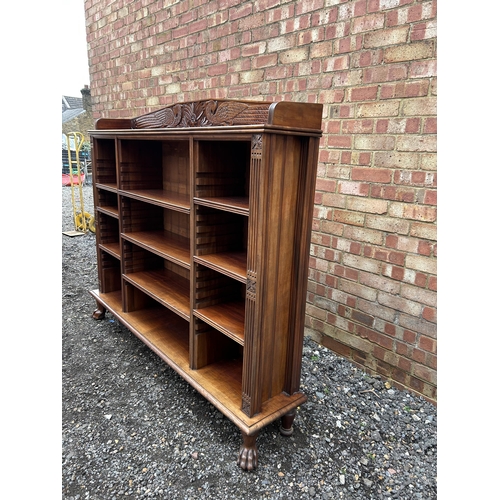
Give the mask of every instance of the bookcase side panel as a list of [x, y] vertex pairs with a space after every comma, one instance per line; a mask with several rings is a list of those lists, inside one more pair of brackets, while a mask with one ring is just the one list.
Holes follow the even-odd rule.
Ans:
[[308, 262], [306, 255], [301, 249], [306, 247], [307, 231], [302, 222], [305, 198], [303, 167], [304, 152], [309, 138], [283, 134], [270, 134], [264, 144], [263, 159], [266, 166], [260, 181], [259, 226], [260, 238], [257, 295], [257, 308], [258, 314], [255, 329], [260, 338], [260, 360], [262, 401], [269, 399], [291, 387], [289, 373], [295, 366], [288, 361], [288, 354], [294, 350], [294, 343], [302, 341], [302, 335], [296, 335], [294, 310], [299, 308], [305, 298], [303, 286], [307, 284], [296, 277], [307, 268]]
[[305, 315], [312, 225], [317, 169], [319, 149], [319, 138], [311, 137], [302, 141], [298, 186], [301, 203], [297, 204], [295, 222], [296, 243], [294, 247], [294, 260], [291, 287], [294, 293], [290, 309], [290, 326], [288, 348], [286, 359], [285, 380], [284, 391], [289, 394], [299, 391], [302, 362], [303, 342], [305, 323]]

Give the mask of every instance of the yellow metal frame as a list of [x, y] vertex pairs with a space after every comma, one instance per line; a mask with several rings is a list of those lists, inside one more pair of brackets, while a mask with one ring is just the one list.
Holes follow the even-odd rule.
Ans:
[[[69, 175], [71, 190], [74, 222], [76, 231], [80, 231], [85, 233], [89, 230], [95, 233], [95, 225], [94, 217], [84, 210], [84, 203], [82, 181], [80, 163], [79, 153], [83, 145], [84, 139], [84, 135], [79, 132], [70, 132], [65, 134], [66, 138], [68, 152], [69, 166]], [[75, 197], [75, 192], [74, 188], [73, 175], [77, 175], [78, 177], [80, 212], [77, 211], [77, 201]], [[72, 159], [71, 148], [71, 139], [73, 139], [75, 151], [75, 160]]]

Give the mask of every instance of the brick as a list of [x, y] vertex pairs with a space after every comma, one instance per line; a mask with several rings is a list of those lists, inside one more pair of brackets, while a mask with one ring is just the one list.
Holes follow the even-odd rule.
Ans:
[[363, 46], [363, 37], [360, 35], [357, 36], [347, 37], [334, 40], [334, 53], [349, 53], [361, 50]]
[[[360, 284], [353, 281], [348, 281], [343, 279], [339, 279], [338, 284], [338, 290], [342, 291], [351, 296], [360, 297], [366, 300], [371, 301], [375, 301], [377, 296], [377, 291], [369, 287]], [[354, 319], [352, 316], [352, 310], [348, 317]], [[373, 318], [369, 325], [370, 327], [373, 323]]]
[[357, 111], [356, 116], [360, 118], [367, 117], [398, 116], [399, 112], [399, 102], [395, 101], [389, 102], [384, 102], [362, 103], [357, 106]]
[[363, 226], [364, 222], [364, 215], [359, 213], [349, 211], [345, 211], [337, 209], [335, 209], [333, 215], [333, 220], [340, 223], [354, 225], [359, 226]]
[[273, 66], [277, 64], [278, 60], [277, 54], [273, 54], [269, 55], [262, 55], [255, 57], [252, 61], [252, 68], [257, 69], [264, 67], [271, 66]]
[[419, 240], [402, 236], [391, 234], [386, 236], [386, 247], [393, 248], [401, 251], [408, 252], [417, 253], [418, 250]]
[[437, 152], [437, 137], [434, 135], [406, 135], [404, 136], [398, 136], [396, 140], [396, 150], [399, 151], [428, 152]]
[[309, 57], [309, 50], [307, 46], [303, 48], [298, 48], [286, 51], [279, 54], [279, 61], [283, 64], [287, 64], [294, 63], [307, 60]]
[[335, 180], [325, 179], [317, 179], [316, 182], [316, 190], [330, 192], [334, 192], [336, 187], [336, 182]]
[[419, 161], [420, 157], [414, 153], [402, 152], [374, 152], [374, 166], [379, 167], [392, 168], [411, 169], [415, 169], [419, 168]]
[[383, 235], [378, 231], [364, 228], [348, 226], [344, 230], [343, 236], [352, 240], [364, 242], [378, 245], [382, 245]]
[[338, 148], [351, 148], [352, 146], [352, 136], [350, 135], [332, 135], [327, 138], [327, 143], [329, 147]]
[[428, 39], [435, 38], [437, 37], [437, 24], [435, 20], [419, 23], [414, 24], [411, 29], [410, 38], [412, 41]]
[[283, 37], [278, 37], [267, 41], [267, 51], [272, 52], [285, 50], [294, 48], [295, 42], [295, 36], [281, 36]]
[[324, 232], [329, 233], [333, 235], [338, 235], [338, 236], [342, 235], [343, 229], [343, 224], [336, 222], [323, 221], [321, 224], [321, 231]]
[[349, 358], [351, 354], [351, 349], [344, 344], [328, 336], [323, 335], [321, 339], [321, 343], [326, 347], [344, 357]]
[[408, 268], [427, 273], [437, 275], [437, 262], [435, 258], [422, 256], [412, 255], [408, 255], [406, 259], [406, 264]]
[[408, 116], [420, 116], [431, 115], [435, 116], [437, 113], [437, 98], [433, 97], [421, 97], [423, 98], [410, 99], [403, 101], [402, 111], [403, 115]]
[[423, 131], [425, 133], [437, 133], [437, 118], [427, 118], [424, 120], [424, 124]]
[[426, 61], [420, 61], [411, 63], [408, 74], [409, 78], [427, 78], [437, 76], [437, 60], [428, 60]]
[[365, 134], [373, 132], [373, 120], [369, 119], [364, 119], [362, 120], [346, 120], [342, 121], [342, 134]]
[[436, 353], [436, 340], [423, 335], [419, 337], [418, 347], [424, 350], [432, 353]]
[[375, 131], [380, 134], [393, 134], [416, 133], [420, 133], [420, 118], [385, 118], [377, 120]]
[[375, 83], [384, 83], [393, 81], [406, 79], [408, 74], [408, 69], [406, 64], [387, 64], [389, 65], [378, 66], [364, 69], [362, 74], [363, 76], [362, 81], [364, 84]]
[[421, 42], [415, 42], [403, 45], [389, 47], [384, 50], [384, 63], [390, 63], [406, 61], [412, 61], [420, 59], [426, 59], [432, 57], [434, 50], [434, 41], [425, 41]]
[[335, 339], [350, 347], [366, 353], [370, 353], [373, 348], [369, 341], [358, 337], [351, 334], [343, 331], [339, 329], [335, 329]]
[[437, 228], [435, 224], [427, 223], [412, 222], [409, 234], [414, 237], [419, 238], [427, 239], [429, 240], [436, 241], [437, 237]]
[[351, 177], [353, 181], [362, 181], [382, 183], [387, 183], [391, 182], [392, 178], [392, 171], [387, 169], [367, 168], [353, 168]]
[[255, 71], [250, 71], [244, 72], [240, 74], [240, 80], [241, 84], [246, 84], [256, 82], [261, 82], [263, 79], [264, 72], [261, 70], [253, 70]]
[[437, 211], [435, 207], [405, 204], [403, 208], [402, 216], [406, 219], [413, 219], [421, 221], [432, 222], [436, 221], [437, 215]]
[[423, 319], [435, 323], [437, 322], [437, 316], [436, 318], [437, 310], [434, 308], [428, 307], [424, 307], [422, 314]]
[[388, 135], [359, 135], [354, 137], [354, 145], [355, 149], [362, 150], [393, 150], [396, 144], [396, 137]]
[[334, 193], [325, 193], [323, 196], [323, 205], [328, 207], [328, 206], [341, 208], [345, 208], [346, 203], [345, 199], [346, 197], [345, 196]]
[[382, 214], [387, 213], [388, 208], [388, 204], [386, 200], [381, 200], [361, 198], [348, 198], [347, 200], [346, 209], [361, 212], [376, 214]]
[[437, 205], [437, 192], [435, 191], [428, 190], [426, 191], [425, 192], [424, 201], [422, 201], [426, 204], [433, 205]]
[[321, 320], [325, 320], [326, 318], [326, 311], [317, 307], [313, 306], [309, 304], [306, 304], [306, 314], [307, 314], [313, 317]]
[[362, 70], [350, 70], [348, 71], [333, 72], [332, 77], [332, 83], [335, 87], [350, 86], [354, 86], [359, 85], [363, 83], [362, 78]]
[[[341, 278], [345, 278], [350, 280], [357, 281], [358, 277], [358, 271], [356, 270], [347, 268], [339, 265], [335, 265], [333, 269], [334, 275]], [[331, 290], [330, 294], [330, 298], [340, 303], [347, 303], [347, 296], [338, 289], [338, 278], [337, 280], [337, 286]]]
[[414, 316], [419, 317], [422, 311], [422, 306], [418, 303], [407, 299], [382, 292], [378, 292], [378, 301], [380, 304], [408, 314]]
[[437, 374], [435, 370], [422, 366], [418, 365], [415, 365], [414, 371], [414, 375], [434, 385], [436, 385], [437, 381]]
[[377, 86], [368, 86], [370, 87], [352, 88], [348, 94], [348, 99], [346, 100], [353, 101], [362, 101], [373, 100], [377, 98], [378, 88]]
[[366, 227], [368, 227], [381, 230], [382, 231], [400, 234], [408, 234], [410, 223], [409, 221], [402, 219], [390, 217], [386, 217], [375, 215], [366, 215], [365, 221]]
[[421, 288], [403, 284], [401, 288], [401, 296], [428, 306], [435, 308], [437, 303], [437, 295], [434, 291], [426, 290]]
[[349, 69], [350, 57], [349, 55], [344, 55], [340, 56], [335, 56], [326, 58], [322, 62], [324, 72], [339, 71], [343, 71]]
[[[393, 280], [369, 273], [364, 272], [360, 272], [359, 277], [360, 283], [367, 286], [377, 290], [381, 290], [394, 295], [399, 293], [401, 288], [401, 284]], [[391, 324], [386, 326], [389, 327], [394, 326]]]
[[368, 50], [357, 52], [350, 54], [352, 68], [358, 68], [373, 66], [381, 64], [383, 59], [383, 49], [374, 49], [372, 50]]
[[379, 30], [383, 28], [384, 26], [385, 17], [383, 13], [374, 13], [366, 16], [354, 18], [352, 22], [351, 33], [357, 34], [363, 32]]
[[360, 298], [357, 303], [358, 305], [358, 309], [362, 311], [375, 317], [390, 323], [394, 323], [396, 317], [396, 313], [393, 308], [385, 307], [378, 303], [371, 301], [366, 301]]
[[381, 268], [381, 264], [378, 262], [358, 256], [349, 254], [345, 254], [344, 257], [344, 265], [357, 269], [378, 274]]
[[[333, 43], [330, 41], [321, 42], [315, 43], [310, 47], [310, 59], [319, 58], [325, 58], [333, 55]], [[348, 61], [348, 56], [344, 56]]]
[[352, 313], [352, 318], [353, 320], [363, 324], [370, 327], [373, 325], [374, 319], [372, 316], [363, 313], [359, 311], [354, 310]]
[[394, 28], [375, 31], [371, 33], [366, 33], [364, 37], [364, 47], [369, 48], [380, 47], [392, 45], [398, 45], [406, 42], [409, 34], [409, 26], [402, 26]]
[[380, 91], [380, 99], [388, 99], [412, 97], [420, 97], [427, 96], [429, 89], [429, 80], [418, 80], [416, 81], [403, 81], [392, 83], [385, 83], [384, 81]]
[[403, 188], [394, 186], [386, 185], [378, 185], [372, 184], [370, 187], [370, 196], [374, 198], [379, 198], [387, 200], [397, 201], [409, 203], [414, 203], [416, 200], [416, 193], [415, 189], [409, 188]]
[[370, 257], [381, 261], [399, 265], [401, 266], [404, 265], [405, 255], [403, 252], [388, 251], [387, 249], [380, 247], [372, 247], [365, 245], [363, 252], [366, 257]]
[[[366, 328], [358, 328], [359, 331], [365, 332], [370, 340], [385, 349], [377, 351], [382, 354], [382, 360], [387, 359], [387, 355], [393, 349], [393, 339], [382, 334]], [[388, 376], [390, 372], [390, 366], [385, 362], [383, 366], [379, 361], [377, 369], [377, 372], [384, 376]], [[374, 352], [375, 355], [375, 349]]]

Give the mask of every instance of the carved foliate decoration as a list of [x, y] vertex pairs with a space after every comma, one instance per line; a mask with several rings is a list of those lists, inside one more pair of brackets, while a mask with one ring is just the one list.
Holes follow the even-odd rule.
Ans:
[[252, 134], [251, 150], [251, 154], [252, 158], [259, 159], [261, 158], [262, 154], [262, 143], [263, 139], [262, 134], [254, 134], [253, 136]]
[[248, 269], [247, 273], [246, 294], [247, 298], [248, 298], [255, 301], [256, 297], [256, 273]]
[[264, 124], [268, 122], [269, 103], [255, 103], [232, 101], [208, 100], [176, 104], [132, 119], [132, 128], [136, 129], [151, 128], [170, 128], [224, 126], [239, 125]]
[[250, 416], [250, 397], [247, 395], [243, 393], [242, 396], [242, 411], [248, 416]]

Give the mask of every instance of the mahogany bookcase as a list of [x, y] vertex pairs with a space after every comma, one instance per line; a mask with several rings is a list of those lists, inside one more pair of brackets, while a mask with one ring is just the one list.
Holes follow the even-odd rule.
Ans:
[[296, 408], [307, 400], [300, 390], [300, 379], [312, 217], [322, 116], [322, 104], [223, 100], [207, 100], [175, 104], [132, 119], [98, 119], [91, 134], [93, 145], [93, 179], [99, 288], [90, 292], [98, 304], [92, 317], [102, 320], [107, 310], [242, 430], [243, 442], [236, 462], [243, 469], [253, 470], [257, 465], [256, 437], [260, 429], [281, 418], [280, 433], [290, 436]]

